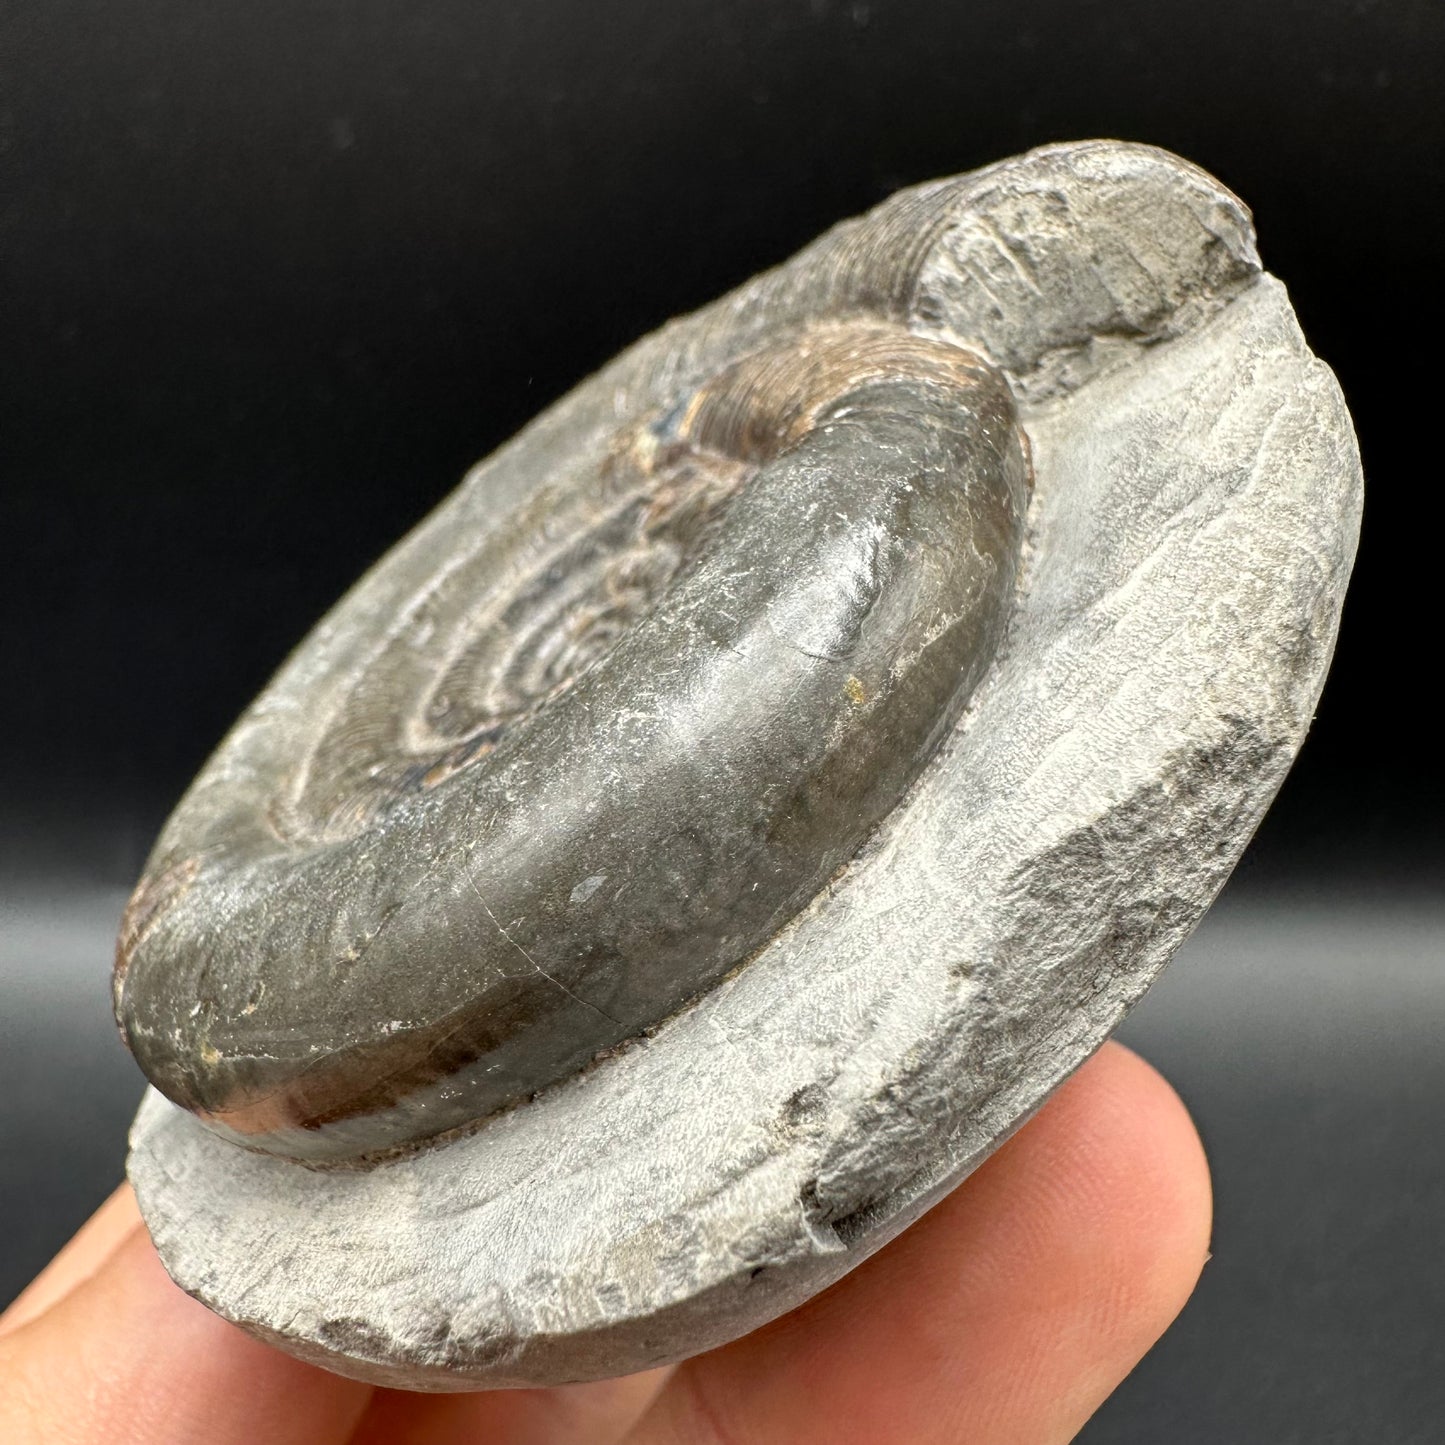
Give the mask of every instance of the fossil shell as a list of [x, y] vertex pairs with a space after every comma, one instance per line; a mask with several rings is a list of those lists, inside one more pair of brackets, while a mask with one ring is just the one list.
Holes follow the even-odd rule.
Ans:
[[539, 1384], [623, 1373], [711, 1347], [795, 1305], [879, 1248], [968, 1172], [1107, 1036], [1204, 912], [1246, 843], [1303, 739], [1328, 666], [1357, 534], [1362, 482], [1349, 419], [1332, 376], [1307, 350], [1281, 285], [1261, 272], [1243, 205], [1199, 169], [1149, 147], [1097, 141], [1048, 149], [901, 194], [714, 304], [635, 345], [487, 461], [323, 623], [209, 763], [163, 835], [122, 929], [118, 994], [132, 1043], [157, 1082], [137, 1116], [128, 1171], [160, 1255], [180, 1285], [261, 1337], [360, 1378], [430, 1389]]
[[504, 524], [489, 531], [431, 525], [382, 562], [316, 631], [233, 732], [172, 818], [134, 897], [117, 962], [117, 1008], [126, 1039], [154, 1085], [221, 1131], [254, 1147], [316, 1160], [356, 1157], [415, 1143], [524, 1098], [662, 1019], [759, 948], [824, 885], [899, 800], [992, 659], [1012, 592], [1027, 496], [1027, 459], [1007, 381], [976, 353], [872, 320], [806, 326], [740, 358], [565, 461]]

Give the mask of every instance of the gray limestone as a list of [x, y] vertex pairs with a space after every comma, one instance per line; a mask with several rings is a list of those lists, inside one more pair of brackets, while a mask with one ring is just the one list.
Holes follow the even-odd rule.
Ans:
[[[1297, 753], [1323, 683], [1356, 542], [1362, 483], [1350, 422], [1331, 373], [1307, 351], [1282, 286], [1260, 270], [1242, 205], [1197, 168], [1145, 146], [1092, 143], [1047, 148], [974, 174], [906, 192], [717, 303], [639, 343], [484, 463], [391, 562], [397, 592], [374, 586], [347, 627], [383, 629], [441, 532], [505, 527], [550, 476], [791, 328], [862, 318], [983, 354], [1009, 377], [1035, 478], [1016, 588], [991, 665], [916, 780], [847, 863], [743, 965], [649, 1030], [478, 1126], [374, 1167], [322, 1170], [241, 1148], [153, 1091], [135, 1121], [129, 1172], [158, 1250], [177, 1282], [222, 1314], [299, 1356], [384, 1384], [440, 1389], [549, 1383], [621, 1374], [720, 1344], [801, 1302], [874, 1252], [962, 1179], [1104, 1040], [1210, 905]], [[269, 767], [264, 718], [250, 762]], [[324, 650], [291, 666], [326, 670]], [[234, 785], [213, 772], [198, 788]]]

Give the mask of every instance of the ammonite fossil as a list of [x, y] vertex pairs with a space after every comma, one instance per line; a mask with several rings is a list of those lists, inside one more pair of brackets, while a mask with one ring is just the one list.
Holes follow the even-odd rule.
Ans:
[[1354, 547], [1361, 481], [1349, 422], [1331, 375], [1306, 350], [1281, 287], [1260, 271], [1243, 206], [1198, 169], [1149, 147], [1100, 142], [1056, 147], [901, 194], [713, 305], [640, 342], [486, 461], [324, 619], [222, 743], [165, 827], [124, 919], [114, 981], [122, 1031], [153, 1085], [134, 1129], [130, 1173], [161, 1255], [179, 1282], [222, 1313], [299, 1354], [366, 1378], [432, 1388], [550, 1382], [622, 1373], [716, 1344], [795, 1304], [876, 1249], [964, 1175], [1106, 1037], [1215, 896], [1300, 744], [1325, 674]]
[[349, 1158], [422, 1140], [520, 1100], [657, 1022], [753, 953], [817, 893], [903, 795], [993, 657], [1014, 583], [1028, 489], [1024, 445], [1006, 379], [976, 353], [871, 319], [801, 325], [567, 460], [502, 528], [456, 527], [385, 561], [257, 702], [173, 817], [124, 925], [116, 973], [118, 1010], [129, 1045], [158, 1089], [240, 1142], [304, 1158]]

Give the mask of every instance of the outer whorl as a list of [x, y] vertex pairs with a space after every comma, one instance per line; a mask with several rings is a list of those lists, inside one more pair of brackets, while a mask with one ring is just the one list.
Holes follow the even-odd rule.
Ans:
[[[117, 1009], [129, 1046], [160, 1091], [247, 1145], [311, 1160], [356, 1158], [416, 1143], [522, 1099], [659, 1021], [744, 961], [818, 893], [911, 784], [992, 658], [1004, 624], [1023, 532], [1029, 466], [1007, 381], [975, 353], [873, 318], [793, 327], [564, 463], [496, 537], [427, 528], [378, 566], [306, 643], [221, 749], [169, 825], [130, 906], [117, 963]], [[256, 726], [279, 734], [256, 759]]]

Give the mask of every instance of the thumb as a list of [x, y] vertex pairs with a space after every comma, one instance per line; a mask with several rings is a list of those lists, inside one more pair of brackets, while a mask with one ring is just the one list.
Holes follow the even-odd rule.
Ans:
[[249, 1337], [184, 1294], [169, 1280], [143, 1228], [128, 1189], [117, 1194], [0, 1323], [0, 1439], [11, 1445], [190, 1445], [201, 1439], [212, 1445], [339, 1445], [347, 1439], [370, 1398], [370, 1389], [290, 1358]]

